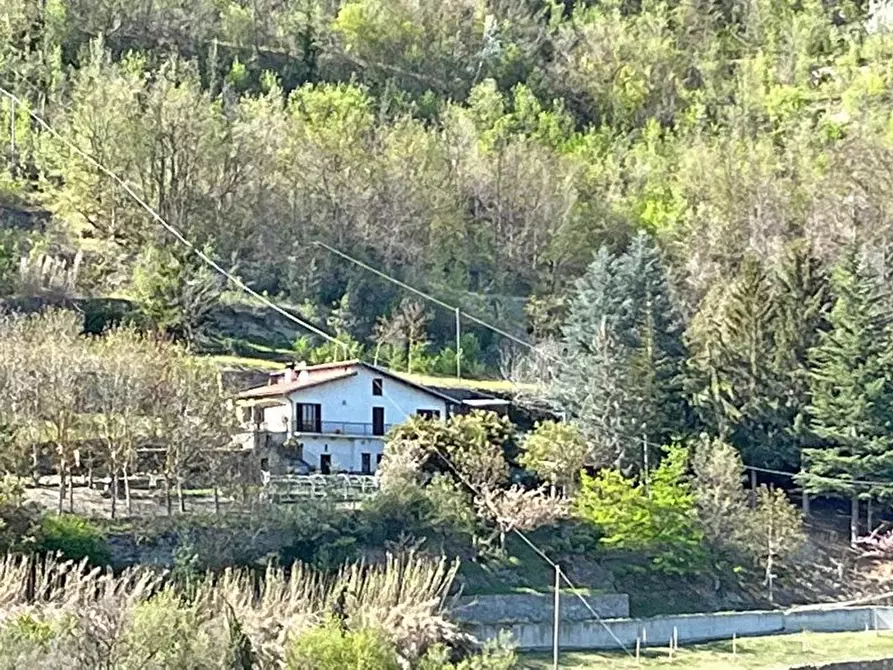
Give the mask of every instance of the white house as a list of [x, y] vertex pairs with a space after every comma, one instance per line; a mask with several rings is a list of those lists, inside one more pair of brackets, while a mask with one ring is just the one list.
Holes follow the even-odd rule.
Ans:
[[[248, 441], [261, 458], [261, 468], [270, 471], [289, 472], [309, 469], [323, 473], [342, 472], [373, 474], [382, 457], [385, 435], [391, 427], [414, 415], [441, 418], [481, 405], [481, 400], [470, 401], [458, 399], [442, 391], [417, 384], [381, 368], [359, 361], [347, 361], [313, 366], [297, 365], [271, 375], [268, 384], [243, 391], [237, 397], [242, 410]], [[492, 399], [491, 407], [501, 407], [505, 401]]]

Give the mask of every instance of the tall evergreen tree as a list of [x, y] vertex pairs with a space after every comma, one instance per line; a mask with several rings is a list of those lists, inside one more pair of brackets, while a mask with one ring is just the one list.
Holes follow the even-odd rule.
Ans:
[[642, 441], [657, 446], [665, 443], [685, 425], [686, 414], [681, 384], [681, 366], [685, 356], [680, 318], [675, 308], [659, 250], [649, 235], [641, 234], [632, 241], [626, 252], [615, 256], [601, 248], [583, 278], [577, 284], [564, 331], [565, 354], [549, 390], [553, 404], [577, 419], [584, 434], [592, 444], [598, 461], [627, 466], [643, 461]]
[[[833, 306], [828, 317], [829, 330], [821, 335], [819, 344], [810, 351], [810, 384], [809, 429], [823, 442], [822, 446], [804, 450], [804, 473], [801, 479], [805, 489], [815, 493], [831, 493], [848, 496], [852, 501], [851, 539], [855, 540], [858, 530], [858, 497], [886, 496], [893, 493], [893, 437], [890, 433], [893, 411], [893, 342], [881, 284], [860, 259], [855, 249], [833, 271], [831, 284]], [[847, 480], [891, 481], [890, 485], [868, 487], [851, 484]]]
[[802, 440], [801, 420], [808, 397], [805, 380], [806, 352], [814, 342], [816, 329], [821, 321], [825, 300], [824, 283], [811, 258], [803, 250], [792, 249], [777, 272], [769, 272], [753, 257], [746, 258], [731, 283], [719, 285], [705, 298], [687, 333], [692, 353], [688, 368], [688, 388], [700, 419], [710, 431], [727, 439], [739, 450], [746, 464], [767, 467], [797, 467]]

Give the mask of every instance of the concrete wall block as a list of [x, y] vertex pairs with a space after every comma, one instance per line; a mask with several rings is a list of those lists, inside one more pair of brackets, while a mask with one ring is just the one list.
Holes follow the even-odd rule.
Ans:
[[[644, 619], [617, 619], [569, 621], [564, 619], [560, 625], [559, 645], [563, 649], [618, 649], [618, 641], [628, 649], [634, 647], [637, 638], [642, 639], [644, 630], [649, 645], [666, 646], [675, 633], [679, 642], [687, 643], [729, 639], [734, 635], [741, 637], [800, 632], [804, 630], [819, 632], [848, 632], [864, 630], [866, 626], [882, 630], [893, 628], [893, 608], [857, 607], [793, 612], [769, 611], [736, 612], [667, 616]], [[521, 650], [544, 651], [552, 648], [553, 631], [551, 621], [502, 624], [470, 625], [470, 630], [483, 640], [496, 637], [501, 630], [509, 630]]]
[[[458, 599], [451, 612], [458, 621], [484, 625], [492, 624], [535, 623], [543, 622], [551, 624], [553, 620], [554, 596], [549, 594], [502, 594], [490, 595], [465, 596]], [[624, 618], [629, 616], [629, 598], [627, 594], [599, 594], [585, 597], [588, 604], [602, 618]], [[560, 600], [560, 610], [561, 620], [570, 622], [590, 620], [594, 618], [591, 612], [577, 596], [562, 593]]]

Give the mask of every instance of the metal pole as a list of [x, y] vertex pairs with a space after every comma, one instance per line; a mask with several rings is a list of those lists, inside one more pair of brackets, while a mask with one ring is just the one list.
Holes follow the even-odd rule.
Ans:
[[556, 563], [555, 568], [554, 606], [553, 639], [553, 669], [558, 670], [559, 666], [559, 634], [560, 612], [560, 568]]
[[456, 341], [456, 374], [457, 378], [461, 378], [461, 336], [460, 309], [456, 306], [455, 311]]

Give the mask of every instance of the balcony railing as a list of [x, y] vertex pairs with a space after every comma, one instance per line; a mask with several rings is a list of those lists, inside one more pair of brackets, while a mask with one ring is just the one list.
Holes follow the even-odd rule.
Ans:
[[355, 436], [365, 436], [369, 437], [382, 435], [388, 432], [392, 428], [392, 424], [385, 424], [381, 433], [376, 433], [374, 424], [370, 423], [348, 422], [338, 422], [322, 421], [319, 426], [319, 430], [316, 430], [316, 426], [306, 427], [296, 422], [295, 433], [314, 434], [329, 434]]

